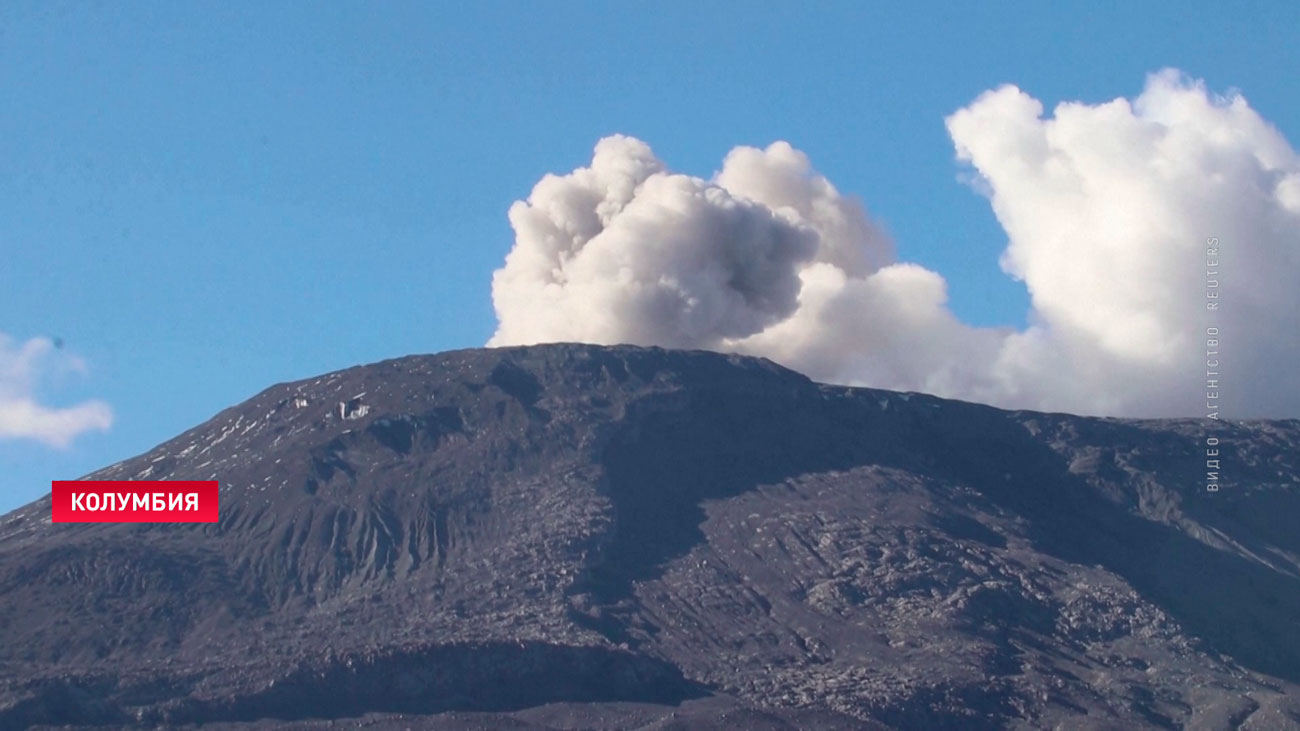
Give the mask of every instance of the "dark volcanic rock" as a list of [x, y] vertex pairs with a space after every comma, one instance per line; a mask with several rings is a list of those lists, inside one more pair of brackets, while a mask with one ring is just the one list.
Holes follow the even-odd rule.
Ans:
[[[40, 725], [314, 727], [323, 719], [346, 719], [359, 727], [652, 728], [1288, 728], [1300, 721], [1300, 422], [1118, 421], [1003, 410], [913, 394], [824, 386], [763, 360], [657, 349], [556, 345], [404, 358], [274, 387], [145, 454], [88, 476], [103, 479], [218, 479], [222, 520], [214, 525], [51, 525], [48, 498], [0, 518], [0, 728]], [[1212, 434], [1223, 441], [1223, 489], [1206, 493], [1204, 442]]]

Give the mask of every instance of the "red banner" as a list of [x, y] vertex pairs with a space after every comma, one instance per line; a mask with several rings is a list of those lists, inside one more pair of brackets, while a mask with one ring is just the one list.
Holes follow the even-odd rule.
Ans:
[[214, 523], [218, 521], [218, 481], [53, 481], [52, 486], [52, 522], [201, 522]]

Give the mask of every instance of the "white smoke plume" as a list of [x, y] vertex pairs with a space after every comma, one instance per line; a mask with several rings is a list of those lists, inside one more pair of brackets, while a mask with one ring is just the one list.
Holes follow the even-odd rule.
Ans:
[[[1300, 297], [1300, 161], [1288, 142], [1237, 94], [1219, 97], [1173, 70], [1150, 75], [1140, 96], [1101, 104], [1063, 103], [1046, 119], [1041, 103], [1012, 85], [987, 92], [946, 120], [959, 160], [972, 167], [1010, 241], [1000, 265], [1028, 288], [1033, 308], [1025, 331], [968, 327], [949, 311], [944, 277], [914, 264], [896, 262], [893, 244], [858, 204], [813, 170], [807, 157], [782, 141], [763, 149], [736, 147], [711, 181], [670, 172], [641, 141], [619, 135], [599, 141], [591, 165], [563, 176], [548, 175], [509, 214], [517, 241], [492, 283], [499, 326], [489, 345], [568, 341], [692, 347], [764, 355], [823, 381], [928, 392], [1008, 407], [1136, 416], [1205, 415], [1207, 324], [1220, 328], [1220, 390], [1226, 416], [1300, 416], [1300, 331], [1296, 328]], [[1221, 309], [1206, 312], [1207, 278], [1217, 283]], [[1207, 277], [1207, 239], [1218, 238], [1219, 262]]]
[[112, 425], [112, 413], [107, 404], [94, 399], [64, 408], [46, 406], [37, 400], [36, 389], [42, 375], [57, 371], [84, 371], [85, 363], [76, 357], [57, 352], [53, 341], [45, 338], [33, 338], [19, 345], [11, 338], [0, 332], [0, 439], [31, 439], [56, 447], [65, 447], [77, 436], [91, 430], [105, 431]]

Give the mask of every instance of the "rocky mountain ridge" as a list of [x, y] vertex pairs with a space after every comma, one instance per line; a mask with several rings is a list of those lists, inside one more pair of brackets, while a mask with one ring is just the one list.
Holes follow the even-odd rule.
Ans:
[[[923, 395], [822, 385], [764, 360], [711, 353], [563, 344], [411, 356], [272, 387], [152, 450], [88, 476], [95, 479], [218, 479], [222, 520], [212, 525], [51, 524], [48, 497], [0, 518], [0, 726], [303, 725], [338, 719], [373, 727], [748, 728], [1289, 728], [1300, 719], [1300, 422], [1140, 421], [1007, 411]], [[1223, 443], [1222, 490], [1204, 491], [1206, 437]]]

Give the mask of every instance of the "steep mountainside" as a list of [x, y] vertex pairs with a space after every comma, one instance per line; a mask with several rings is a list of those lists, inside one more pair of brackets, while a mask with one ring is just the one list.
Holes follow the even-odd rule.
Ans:
[[[218, 479], [222, 520], [208, 525], [51, 524], [48, 497], [0, 518], [0, 725], [316, 725], [315, 719], [349, 719], [366, 727], [718, 728], [1300, 728], [1300, 422], [1132, 421], [1006, 411], [922, 395], [820, 385], [763, 360], [699, 352], [553, 345], [409, 357], [275, 386], [145, 454], [87, 476], [98, 479]], [[1206, 493], [1204, 440], [1222, 439], [1222, 490]]]

